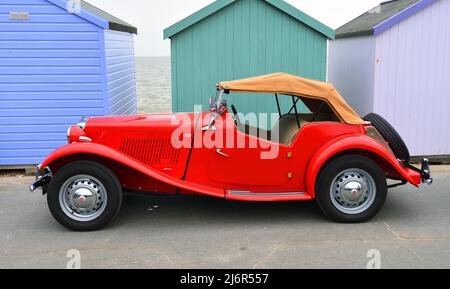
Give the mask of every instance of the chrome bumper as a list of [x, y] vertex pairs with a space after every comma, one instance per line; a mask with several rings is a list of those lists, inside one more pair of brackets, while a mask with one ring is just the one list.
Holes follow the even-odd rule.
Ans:
[[39, 188], [41, 188], [43, 187], [50, 182], [53, 177], [53, 175], [49, 168], [47, 168], [41, 169], [40, 166], [38, 166], [38, 170], [35, 182], [29, 187], [30, 191], [33, 192]]
[[430, 166], [430, 162], [428, 159], [424, 158], [422, 161], [422, 166], [421, 170], [422, 182], [427, 184], [430, 185], [433, 183], [433, 179], [431, 175]]
[[421, 175], [422, 183], [429, 185], [432, 185], [433, 183], [433, 179], [431, 175], [430, 167], [430, 163], [429, 159], [425, 158], [424, 158], [421, 163], [421, 169], [419, 169], [413, 166], [409, 165], [408, 167]]

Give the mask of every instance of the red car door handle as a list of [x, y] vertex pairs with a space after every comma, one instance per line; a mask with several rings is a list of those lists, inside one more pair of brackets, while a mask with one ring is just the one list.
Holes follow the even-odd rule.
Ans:
[[221, 149], [217, 149], [216, 152], [218, 154], [224, 157], [230, 157], [228, 154], [224, 153], [223, 153]]

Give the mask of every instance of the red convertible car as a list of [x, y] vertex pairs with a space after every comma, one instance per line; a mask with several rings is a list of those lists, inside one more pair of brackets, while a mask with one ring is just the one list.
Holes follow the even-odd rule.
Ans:
[[[123, 191], [149, 192], [176, 195], [192, 194], [209, 196], [236, 201], [303, 201], [316, 200], [320, 208], [327, 217], [338, 222], [351, 223], [367, 221], [376, 215], [385, 203], [388, 188], [409, 183], [419, 187], [422, 183], [432, 184], [428, 160], [423, 160], [421, 169], [411, 166], [409, 152], [403, 140], [391, 125], [379, 115], [371, 114], [362, 119], [344, 100], [331, 84], [311, 80], [286, 74], [279, 73], [254, 78], [218, 83], [216, 99], [211, 99], [210, 112], [201, 113], [88, 118], [68, 130], [68, 144], [52, 153], [40, 166], [37, 178], [30, 190], [42, 188], [47, 197], [49, 209], [58, 222], [72, 230], [85, 231], [101, 229], [115, 218], [121, 208]], [[251, 93], [273, 95], [277, 122], [269, 129], [255, 126], [233, 106], [229, 107], [227, 100], [235, 96], [244, 97]], [[387, 179], [398, 181], [389, 186]], [[290, 102], [290, 109], [286, 108], [286, 99]]]

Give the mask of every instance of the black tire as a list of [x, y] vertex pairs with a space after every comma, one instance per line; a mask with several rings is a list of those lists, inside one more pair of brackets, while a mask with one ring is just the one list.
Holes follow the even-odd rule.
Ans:
[[[60, 169], [48, 185], [47, 190], [47, 200], [48, 206], [52, 215], [60, 224], [69, 229], [75, 231], [93, 231], [101, 229], [111, 222], [119, 213], [122, 203], [123, 195], [121, 186], [117, 178], [111, 170], [104, 166], [98, 163], [90, 161], [79, 161], [67, 165]], [[88, 175], [93, 177], [100, 181], [103, 186], [106, 190], [107, 201], [103, 212], [93, 220], [87, 221], [81, 221], [71, 218], [64, 212], [59, 199], [60, 190], [64, 183], [72, 177], [79, 175]]]
[[385, 119], [381, 116], [375, 113], [371, 113], [366, 116], [363, 120], [371, 122], [374, 127], [378, 130], [383, 137], [388, 143], [394, 153], [399, 159], [405, 161], [408, 165], [411, 158], [410, 153], [406, 144], [400, 135], [392, 125]]
[[[384, 173], [374, 161], [364, 157], [356, 155], [346, 155], [335, 159], [334, 159], [323, 168], [319, 176], [316, 188], [316, 199], [319, 206], [322, 211], [330, 220], [341, 223], [360, 223], [368, 221], [378, 214], [386, 202], [388, 188], [386, 178]], [[353, 214], [347, 214], [338, 209], [332, 199], [331, 191], [334, 180], [344, 172], [351, 169], [356, 169], [365, 172], [372, 177], [375, 187], [375, 194], [373, 198], [373, 203], [369, 206], [362, 212]]]

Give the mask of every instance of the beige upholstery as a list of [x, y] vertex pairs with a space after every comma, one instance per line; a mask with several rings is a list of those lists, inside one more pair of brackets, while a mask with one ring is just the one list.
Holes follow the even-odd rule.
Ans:
[[[241, 132], [251, 136], [263, 138], [269, 140], [286, 145], [290, 145], [298, 133], [300, 129], [297, 122], [296, 118], [294, 114], [290, 114], [282, 117], [275, 125], [271, 131], [267, 131], [263, 129], [259, 129], [250, 125], [238, 124], [237, 128]], [[300, 120], [300, 125], [302, 126], [310, 122], [304, 120]]]
[[[279, 143], [286, 145], [290, 145], [299, 131], [298, 123], [295, 114], [289, 114], [291, 115], [286, 115], [281, 118], [273, 128], [271, 133], [272, 141], [276, 141], [275, 138], [279, 137]], [[301, 127], [309, 122], [300, 119], [299, 121]]]
[[271, 132], [266, 130], [248, 125], [243, 124], [239, 123], [237, 126], [237, 129], [241, 132], [245, 134], [259, 138], [264, 138], [262, 139], [270, 140]]

